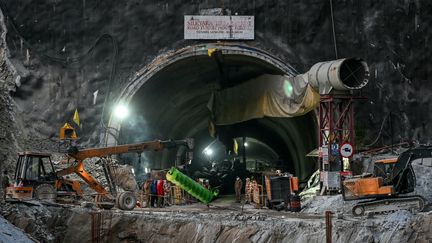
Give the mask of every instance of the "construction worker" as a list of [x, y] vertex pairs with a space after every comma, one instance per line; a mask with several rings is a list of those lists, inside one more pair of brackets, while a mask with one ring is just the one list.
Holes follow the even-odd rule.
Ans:
[[258, 194], [259, 192], [258, 188], [258, 184], [256, 180], [256, 179], [253, 178], [255, 177], [251, 177], [251, 201], [254, 202], [254, 192], [258, 190]]
[[6, 170], [4, 170], [3, 175], [2, 181], [3, 193], [3, 199], [6, 200], [6, 188], [10, 186], [10, 179], [8, 175], [8, 171]]
[[151, 201], [150, 203], [151, 207], [155, 207], [156, 206], [157, 198], [157, 180], [152, 180], [150, 186], [150, 195]]
[[142, 190], [143, 195], [142, 200], [142, 207], [149, 207], [150, 201], [150, 187], [151, 181], [148, 179], [144, 182]]
[[245, 189], [245, 203], [248, 204], [251, 202], [251, 183], [250, 178], [246, 178]]
[[171, 190], [171, 185], [169, 181], [164, 180], [164, 198], [165, 196], [164, 202], [164, 206], [169, 206], [171, 202], [171, 194], [170, 196]]
[[157, 183], [157, 199], [158, 197], [157, 206], [159, 207], [163, 207], [164, 205], [164, 194], [165, 196], [164, 187], [164, 181], [163, 179], [159, 179]]
[[236, 198], [236, 202], [240, 202], [241, 200], [241, 193], [242, 185], [242, 181], [239, 176], [238, 178], [237, 176], [235, 183], [235, 188]]

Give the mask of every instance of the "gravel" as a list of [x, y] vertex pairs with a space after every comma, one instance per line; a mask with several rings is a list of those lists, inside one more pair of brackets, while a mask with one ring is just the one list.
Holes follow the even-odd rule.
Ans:
[[4, 243], [13, 242], [26, 243], [30, 242], [34, 242], [20, 229], [14, 226], [1, 216], [0, 217], [0, 242]]

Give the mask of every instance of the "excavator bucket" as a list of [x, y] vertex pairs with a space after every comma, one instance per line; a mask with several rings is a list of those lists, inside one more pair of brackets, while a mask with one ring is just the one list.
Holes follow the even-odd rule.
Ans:
[[65, 123], [63, 127], [61, 127], [59, 135], [60, 140], [64, 140], [69, 139], [75, 140], [77, 139], [77, 135], [75, 130], [69, 123]]
[[175, 168], [173, 167], [167, 172], [166, 176], [167, 180], [168, 180], [181, 188], [186, 191], [194, 197], [202, 202], [202, 203], [207, 204], [214, 200], [217, 196], [218, 196], [219, 192], [218, 190], [212, 191], [209, 190], [204, 187], [200, 184], [189, 177], [185, 175]]

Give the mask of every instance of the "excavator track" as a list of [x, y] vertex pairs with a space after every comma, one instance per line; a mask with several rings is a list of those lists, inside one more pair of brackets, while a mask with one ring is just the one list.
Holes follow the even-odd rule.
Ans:
[[400, 210], [422, 211], [425, 207], [426, 201], [423, 197], [417, 195], [415, 196], [408, 196], [391, 198], [381, 199], [371, 201], [359, 202], [352, 208], [352, 212], [354, 216], [361, 216], [366, 215], [371, 213], [374, 214], [388, 213]]

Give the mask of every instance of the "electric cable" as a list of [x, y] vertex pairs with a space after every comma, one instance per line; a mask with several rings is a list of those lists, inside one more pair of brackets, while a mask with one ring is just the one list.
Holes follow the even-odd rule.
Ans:
[[333, 37], [334, 44], [335, 54], [336, 59], [338, 59], [337, 45], [336, 40], [335, 29], [334, 18], [333, 7], [332, 0], [329, 0], [330, 4], [331, 16], [332, 27]]
[[384, 126], [384, 125], [390, 114], [389, 112], [384, 118], [381, 124], [381, 126], [377, 136], [375, 140], [373, 140], [373, 142], [367, 145], [364, 146], [366, 147], [370, 147], [374, 145], [378, 142], [379, 138], [381, 138], [382, 133]]

